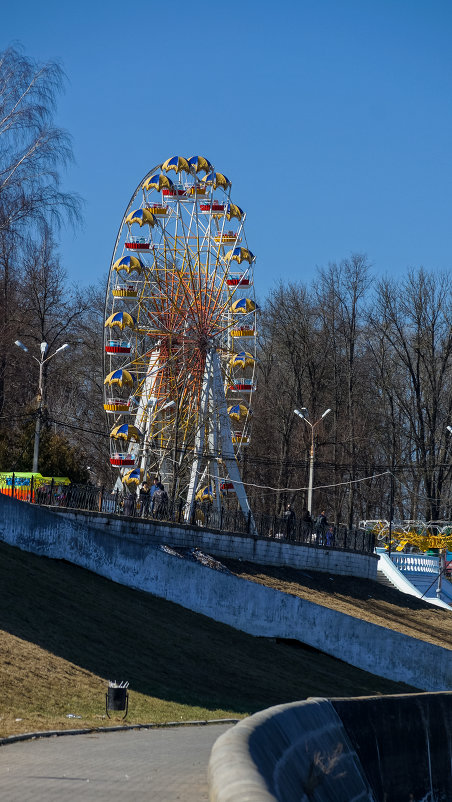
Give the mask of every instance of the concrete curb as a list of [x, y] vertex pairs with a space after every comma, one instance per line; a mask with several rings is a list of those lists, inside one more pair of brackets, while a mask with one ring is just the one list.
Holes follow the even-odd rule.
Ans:
[[96, 733], [104, 733], [144, 729], [157, 729], [174, 728], [192, 726], [203, 726], [223, 724], [228, 724], [235, 725], [242, 719], [213, 719], [211, 720], [201, 720], [177, 722], [153, 723], [130, 725], [120, 725], [109, 727], [94, 727], [82, 729], [53, 730], [27, 733], [0, 738], [0, 746], [4, 746], [13, 743], [41, 738], [46, 738], [69, 735], [76, 735]]

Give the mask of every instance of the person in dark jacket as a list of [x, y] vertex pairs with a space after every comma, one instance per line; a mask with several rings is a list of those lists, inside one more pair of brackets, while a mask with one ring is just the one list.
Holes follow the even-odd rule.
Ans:
[[159, 485], [156, 489], [153, 495], [152, 500], [152, 512], [155, 517], [161, 519], [165, 518], [168, 512], [168, 495], [163, 485], [160, 482]]
[[302, 511], [302, 515], [301, 519], [302, 523], [302, 534], [305, 542], [311, 542], [312, 534], [312, 519], [309, 511], [305, 505]]
[[284, 517], [286, 522], [286, 532], [289, 539], [294, 535], [296, 516], [291, 504], [289, 503], [284, 513]]
[[140, 490], [139, 496], [141, 508], [141, 517], [147, 517], [149, 513], [150, 499], [150, 488], [147, 482], [144, 482]]
[[316, 527], [316, 531], [319, 545], [324, 545], [326, 531], [328, 526], [328, 522], [327, 517], [324, 510], [317, 516]]

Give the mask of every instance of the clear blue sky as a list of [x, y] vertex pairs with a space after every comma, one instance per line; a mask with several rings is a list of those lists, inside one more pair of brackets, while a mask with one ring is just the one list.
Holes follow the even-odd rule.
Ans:
[[61, 258], [71, 278], [82, 284], [97, 281], [108, 268], [117, 229], [133, 189], [152, 166], [173, 155], [204, 155], [233, 181], [232, 199], [247, 211], [248, 244], [257, 256], [255, 288], [261, 298], [278, 279], [311, 282], [317, 266], [337, 261], [355, 251], [367, 253], [377, 275], [396, 274], [420, 265], [433, 270], [451, 269], [452, 112], [452, 4], [447, 0], [314, 0], [230, 0], [226, 3], [166, 0], [135, 3], [80, 0], [76, 3], [25, 0], [6, 4], [2, 10], [1, 48], [21, 41], [26, 54], [40, 60], [59, 59], [68, 75], [67, 91], [58, 104], [58, 122], [72, 134], [76, 163], [64, 177], [65, 188], [77, 191], [86, 199], [84, 228], [61, 234]]

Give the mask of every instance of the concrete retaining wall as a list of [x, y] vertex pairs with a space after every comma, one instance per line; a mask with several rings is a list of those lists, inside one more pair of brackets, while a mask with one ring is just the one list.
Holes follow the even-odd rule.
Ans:
[[83, 511], [60, 511], [53, 511], [77, 523], [120, 536], [134, 534], [145, 536], [148, 542], [156, 544], [163, 543], [176, 547], [186, 548], [197, 547], [209, 554], [254, 562], [260, 564], [276, 566], [290, 566], [296, 568], [306, 568], [339, 575], [347, 575], [365, 578], [376, 579], [378, 559], [375, 555], [368, 555], [355, 552], [280, 542], [264, 538], [207, 530], [201, 527], [182, 524], [168, 524], [164, 522], [143, 520], [106, 513], [91, 513]]
[[405, 799], [414, 802], [444, 802], [452, 799], [451, 759], [452, 755], [452, 693], [337, 700], [316, 699], [270, 708], [242, 721], [218, 739], [213, 748], [209, 764], [209, 798], [211, 802], [318, 802], [400, 802]]
[[118, 535], [91, 528], [47, 510], [0, 495], [0, 538], [10, 544], [39, 555], [68, 560], [119, 583], [154, 594], [255, 636], [289, 638], [299, 640], [357, 667], [392, 680], [403, 682], [424, 690], [442, 690], [452, 688], [452, 651], [412, 638], [304, 600], [228, 574], [219, 572], [165, 552], [161, 546], [149, 544], [149, 537], [140, 534]]

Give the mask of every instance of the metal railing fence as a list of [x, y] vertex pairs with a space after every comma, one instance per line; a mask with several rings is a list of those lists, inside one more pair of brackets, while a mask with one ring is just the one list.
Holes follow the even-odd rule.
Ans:
[[140, 500], [140, 496], [127, 492], [110, 492], [106, 489], [88, 485], [59, 485], [52, 483], [34, 488], [32, 483], [27, 489], [21, 487], [19, 492], [15, 493], [14, 485], [8, 489], [8, 495], [33, 503], [62, 509], [114, 514], [128, 517], [163, 521], [171, 523], [187, 523], [232, 534], [250, 535], [315, 547], [354, 551], [366, 554], [374, 553], [375, 541], [373, 533], [361, 528], [350, 529], [341, 524], [337, 526], [316, 524], [286, 517], [255, 512], [245, 515], [239, 510], [234, 511], [223, 507], [218, 511], [208, 502], [196, 502], [190, 511], [183, 499], [156, 505], [151, 497]]

